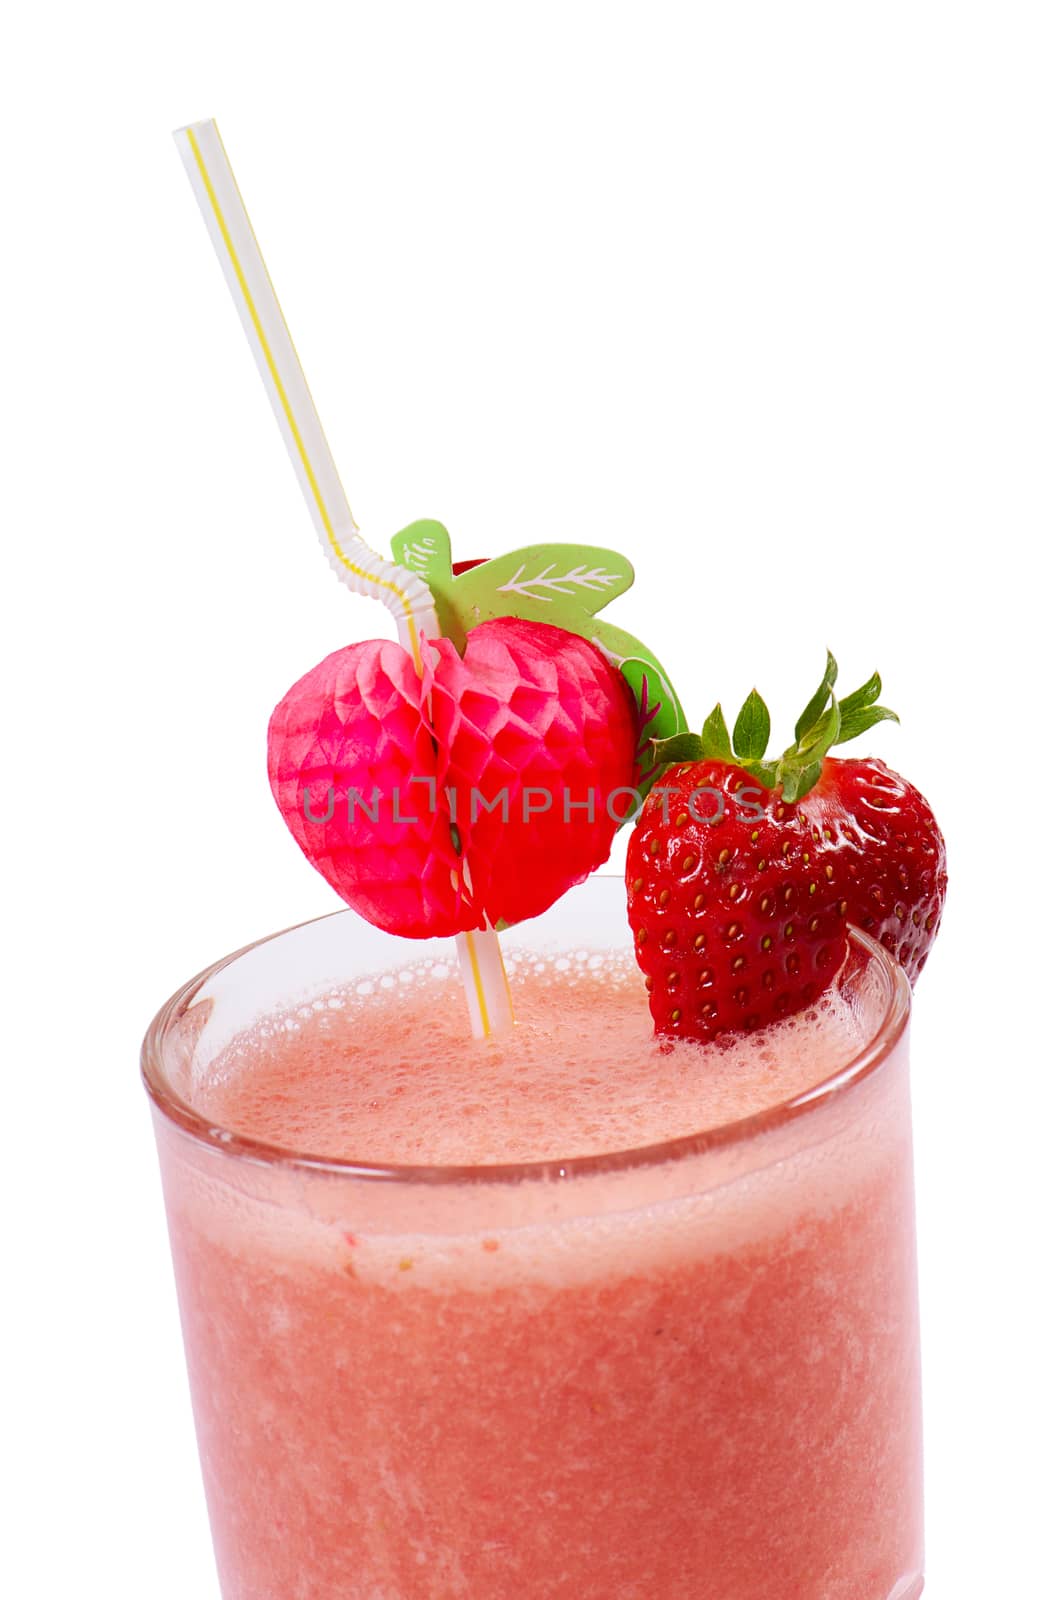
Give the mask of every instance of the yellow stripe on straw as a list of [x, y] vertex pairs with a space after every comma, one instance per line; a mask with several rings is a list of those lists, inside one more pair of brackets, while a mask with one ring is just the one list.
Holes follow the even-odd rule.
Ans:
[[[178, 130], [175, 137], [279, 421], [284, 432], [311, 511], [325, 539], [328, 552], [352, 589], [381, 598], [404, 626], [417, 673], [424, 673], [419, 638], [421, 628], [432, 638], [440, 633], [431, 593], [422, 578], [379, 556], [363, 540], [351, 513], [301, 365], [215, 123], [211, 120]], [[473, 1033], [479, 1038], [511, 1025], [513, 1018], [510, 991], [496, 932], [490, 928], [457, 936], [456, 944]]]
[[482, 981], [481, 971], [473, 938], [469, 941], [469, 962], [471, 969], [476, 998], [484, 1026], [488, 1026], [488, 1009]]
[[322, 524], [336, 559], [362, 582], [379, 587], [394, 595], [402, 607], [416, 669], [421, 676], [423, 669], [416, 625], [412, 605], [396, 583], [371, 573], [351, 560], [340, 544], [314, 469], [231, 234], [230, 229], [206, 164], [194, 127], [190, 126], [184, 130], [239, 288], [294, 442]]
[[474, 1028], [476, 1035], [481, 1037], [512, 1023], [513, 1013], [510, 989], [496, 933], [492, 928], [459, 935], [456, 942], [461, 974], [470, 1009], [474, 997], [474, 1008], [471, 1012], [474, 1027], [476, 1009], [482, 1029]]

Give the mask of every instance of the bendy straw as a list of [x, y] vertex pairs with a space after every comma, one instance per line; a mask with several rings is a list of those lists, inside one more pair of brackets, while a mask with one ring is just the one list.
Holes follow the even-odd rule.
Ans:
[[[420, 636], [437, 637], [440, 631], [430, 588], [416, 574], [379, 556], [360, 538], [298, 356], [214, 120], [181, 127], [174, 136], [309, 508], [332, 568], [352, 591], [381, 600], [393, 614], [418, 671], [423, 673]], [[474, 1037], [483, 1037], [512, 1025], [510, 994], [496, 932], [488, 929], [456, 937], [459, 964]]]

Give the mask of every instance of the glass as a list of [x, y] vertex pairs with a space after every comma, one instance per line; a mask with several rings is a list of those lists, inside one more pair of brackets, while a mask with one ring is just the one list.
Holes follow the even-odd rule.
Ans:
[[[212, 1126], [194, 1110], [196, 1083], [234, 1037], [272, 1011], [289, 1012], [357, 979], [421, 961], [431, 946], [390, 938], [345, 912], [284, 932], [223, 960], [181, 989], [158, 1014], [144, 1042], [143, 1075], [152, 1103], [206, 1492], [224, 1600], [485, 1600], [577, 1596], [582, 1600], [912, 1600], [923, 1590], [919, 1354], [908, 1078], [908, 983], [890, 955], [858, 933], [838, 982], [857, 1014], [858, 1049], [814, 1090], [728, 1126], [643, 1149], [509, 1167], [428, 1168], [316, 1159]], [[612, 950], [628, 944], [622, 883], [597, 877], [506, 938], [524, 950]]]

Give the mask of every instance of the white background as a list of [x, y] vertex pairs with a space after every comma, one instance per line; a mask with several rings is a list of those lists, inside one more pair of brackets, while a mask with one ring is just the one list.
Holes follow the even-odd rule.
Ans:
[[215, 1600], [147, 1109], [136, 1078], [139, 1037], [158, 1003], [192, 971], [241, 942], [334, 906], [275, 814], [264, 776], [265, 721], [286, 686], [330, 649], [390, 625], [328, 574], [169, 133], [179, 122], [217, 115], [360, 523], [378, 547], [417, 515], [443, 519], [463, 557], [549, 537], [611, 544], [632, 556], [640, 578], [613, 614], [661, 653], [694, 716], [759, 685], [782, 733], [812, 688], [829, 644], [849, 688], [877, 666], [902, 721], [865, 741], [928, 793], [949, 840], [952, 888], [941, 939], [917, 994], [914, 1039], [928, 1458], [929, 1600], [1055, 1594], [1057, 1198], [1055, 619], [1060, 342], [1055, 10], [1023, 4], [535, 6], [102, 5], [39, 8], [6, 30], [3, 66], [3, 424], [4, 878], [8, 1047], [3, 1096], [5, 1447], [13, 1462], [0, 1583], [12, 1595]]

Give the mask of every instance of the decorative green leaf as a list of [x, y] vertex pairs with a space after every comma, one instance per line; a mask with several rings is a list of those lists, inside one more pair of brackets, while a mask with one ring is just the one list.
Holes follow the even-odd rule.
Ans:
[[768, 745], [770, 730], [770, 718], [765, 702], [754, 688], [742, 706], [734, 726], [732, 743], [735, 754], [743, 760], [760, 760], [764, 755]]
[[510, 616], [548, 623], [592, 642], [625, 678], [635, 699], [637, 719], [636, 775], [641, 792], [646, 792], [655, 776], [654, 746], [687, 731], [687, 722], [676, 691], [661, 663], [639, 639], [599, 619], [597, 613], [632, 585], [635, 576], [629, 560], [608, 548], [570, 544], [547, 544], [525, 547], [476, 565], [457, 575], [452, 574], [450, 537], [441, 523], [425, 520], [411, 524], [390, 542], [395, 560], [424, 578], [432, 592], [441, 633], [463, 651], [469, 632], [486, 621]]
[[593, 642], [622, 674], [633, 694], [637, 710], [640, 740], [637, 753], [640, 792], [646, 793], [655, 777], [652, 744], [688, 730], [685, 714], [668, 675], [653, 653], [637, 638], [596, 617], [586, 617], [569, 630]]
[[514, 616], [548, 622], [572, 632], [582, 632], [578, 620], [595, 614], [632, 585], [634, 575], [632, 565], [618, 553], [599, 547], [556, 544], [526, 547], [490, 560], [453, 579], [448, 597], [466, 633], [491, 617]]
[[687, 722], [672, 684], [661, 664], [645, 644], [634, 636], [598, 618], [584, 618], [580, 625], [569, 630], [595, 643], [609, 661], [627, 678], [637, 703], [639, 717], [649, 738], [663, 738], [687, 730]]
[[797, 721], [795, 731], [796, 743], [800, 742], [806, 733], [819, 719], [827, 704], [835, 683], [838, 671], [836, 660], [829, 649], [827, 656], [825, 673], [818, 688]]
[[839, 745], [856, 737], [881, 721], [890, 720], [897, 723], [900, 719], [894, 712], [887, 708], [874, 705], [870, 705], [843, 715], [840, 730], [834, 742]]
[[720, 702], [710, 714], [703, 725], [702, 738], [704, 758], [727, 761], [733, 761], [733, 751], [727, 727]]
[[422, 577], [431, 589], [437, 584], [446, 585], [452, 580], [451, 544], [448, 532], [441, 523], [433, 520], [421, 520], [413, 523], [394, 536], [390, 544], [394, 558], [400, 565]]

